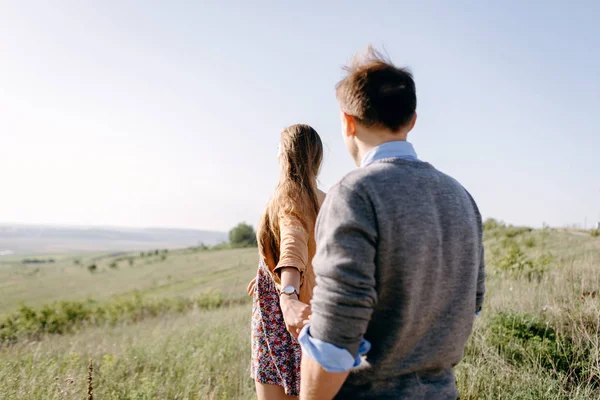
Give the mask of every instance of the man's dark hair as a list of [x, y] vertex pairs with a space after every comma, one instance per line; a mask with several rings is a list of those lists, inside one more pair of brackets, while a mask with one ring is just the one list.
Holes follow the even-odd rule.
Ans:
[[341, 107], [342, 111], [356, 118], [358, 122], [367, 127], [376, 126], [386, 128], [395, 132], [410, 122], [416, 110], [417, 105], [415, 84], [411, 73], [406, 69], [396, 67], [382, 54], [370, 46], [365, 53], [356, 55], [350, 65], [344, 68], [349, 74], [336, 85], [336, 95]]

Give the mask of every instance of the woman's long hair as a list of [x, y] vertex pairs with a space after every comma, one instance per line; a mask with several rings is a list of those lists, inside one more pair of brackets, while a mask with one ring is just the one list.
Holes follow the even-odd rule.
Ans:
[[280, 238], [279, 215], [290, 215], [298, 219], [309, 234], [313, 231], [319, 209], [319, 201], [317, 195], [316, 179], [323, 159], [323, 144], [318, 134], [311, 126], [300, 124], [295, 124], [283, 130], [281, 137], [279, 160], [281, 173], [278, 186], [266, 209], [261, 218], [257, 231], [257, 240], [261, 256], [267, 260], [272, 257], [275, 266], [279, 261]]

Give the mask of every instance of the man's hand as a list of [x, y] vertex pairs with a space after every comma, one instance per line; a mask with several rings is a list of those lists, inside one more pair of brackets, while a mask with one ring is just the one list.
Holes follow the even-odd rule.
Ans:
[[252, 297], [254, 293], [255, 288], [257, 279], [257, 277], [254, 277], [249, 284], [247, 288], [247, 291], [248, 295]]
[[296, 340], [300, 332], [305, 325], [309, 323], [311, 310], [310, 306], [298, 300], [295, 295], [288, 296], [283, 293], [280, 297], [280, 304], [287, 330]]

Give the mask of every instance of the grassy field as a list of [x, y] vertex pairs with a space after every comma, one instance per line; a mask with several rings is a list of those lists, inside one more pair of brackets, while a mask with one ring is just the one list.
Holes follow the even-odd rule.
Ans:
[[[253, 399], [253, 385], [249, 377], [249, 303], [243, 301], [245, 286], [256, 270], [256, 249], [213, 251], [171, 251], [167, 253], [72, 256], [56, 259], [54, 263], [24, 264], [16, 258], [0, 262], [0, 335], [10, 319], [14, 333], [0, 345], [0, 399], [81, 399], [86, 397], [89, 359], [93, 359], [94, 399]], [[600, 239], [585, 231], [533, 230], [509, 227], [489, 222], [486, 227], [486, 257], [488, 265], [488, 294], [484, 311], [478, 320], [463, 361], [456, 369], [461, 399], [600, 399]], [[96, 272], [90, 272], [89, 266], [94, 264]]]
[[[117, 296], [125, 296], [137, 292], [150, 296], [159, 297], [194, 296], [207, 291], [217, 291], [227, 296], [239, 296], [256, 271], [257, 263], [257, 253], [255, 249], [243, 249], [224, 252], [183, 250], [166, 252], [160, 251], [158, 255], [149, 252], [113, 255], [94, 254], [82, 256], [59, 256], [54, 263], [22, 263], [23, 258], [0, 259], [0, 316], [15, 309], [22, 303], [32, 306], [40, 306], [57, 300], [81, 300], [89, 298], [104, 300]], [[53, 256], [24, 257], [28, 259], [48, 260]], [[90, 265], [96, 265], [96, 270], [93, 274], [89, 270]]]

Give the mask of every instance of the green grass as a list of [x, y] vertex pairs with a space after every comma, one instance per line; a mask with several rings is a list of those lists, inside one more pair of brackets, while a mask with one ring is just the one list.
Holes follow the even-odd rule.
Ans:
[[[121, 260], [116, 269], [108, 267], [117, 257], [88, 257], [77, 267], [68, 259], [45, 266], [44, 276], [23, 274], [23, 266], [13, 262], [0, 265], [1, 314], [16, 313], [22, 300], [36, 312], [54, 301], [68, 300], [113, 310], [115, 321], [100, 320], [78, 324], [60, 334], [43, 331], [33, 336], [21, 336], [10, 344], [0, 348], [0, 399], [85, 399], [88, 359], [94, 359], [95, 399], [253, 399], [253, 384], [249, 377], [249, 331], [250, 305], [225, 306], [212, 310], [194, 305], [181, 307], [176, 304], [194, 304], [193, 298], [209, 292], [221, 292], [224, 300], [244, 296], [246, 284], [256, 271], [256, 249], [197, 252], [170, 252], [166, 260], [136, 257], [133, 267]], [[486, 303], [465, 352], [465, 357], [456, 370], [461, 399], [600, 400], [600, 241], [585, 232], [546, 229], [533, 230], [489, 224], [485, 236], [488, 270]], [[157, 312], [136, 312], [135, 306], [115, 307], [136, 292], [141, 306], [168, 304]], [[85, 267], [92, 262], [97, 263], [99, 271], [92, 274]], [[4, 287], [6, 277], [11, 277], [13, 283]], [[8, 287], [10, 291], [6, 299], [2, 290]]]
[[[600, 244], [589, 236], [562, 230], [541, 230], [514, 234], [515, 229], [498, 227], [486, 231], [487, 295], [484, 311], [477, 321], [474, 333], [468, 344], [463, 362], [456, 368], [461, 399], [600, 399], [600, 340], [597, 335], [600, 330], [600, 298], [589, 294], [600, 289]], [[523, 255], [518, 259], [529, 261], [534, 264], [545, 257], [551, 255], [539, 280], [529, 280], [526, 274], [516, 274], [512, 271], [501, 268], [502, 262], [514, 255], [515, 244]]]
[[95, 327], [84, 330], [75, 335], [54, 336], [40, 342], [19, 344], [0, 350], [0, 399], [83, 399], [87, 390], [87, 367], [89, 358], [94, 360], [94, 394], [97, 399], [253, 399], [253, 384], [249, 377], [249, 305], [206, 312], [194, 311], [183, 316], [167, 316], [114, 327]]

